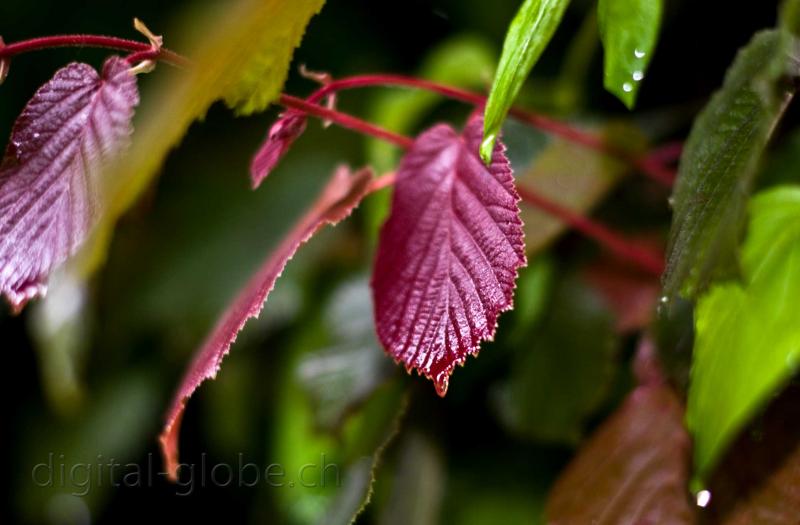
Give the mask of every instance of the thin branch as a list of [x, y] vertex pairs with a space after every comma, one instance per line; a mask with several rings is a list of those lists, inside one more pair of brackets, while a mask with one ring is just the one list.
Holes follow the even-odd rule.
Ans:
[[414, 141], [409, 137], [395, 133], [348, 114], [342, 113], [332, 109], [318, 105], [300, 98], [285, 94], [281, 94], [278, 100], [278, 103], [288, 108], [294, 109], [319, 118], [333, 122], [343, 127], [371, 136], [387, 141], [404, 149], [410, 148]]
[[[117, 37], [98, 35], [57, 35], [53, 36], [40, 37], [13, 43], [0, 47], [0, 58], [9, 58], [23, 53], [61, 47], [91, 47], [112, 49], [134, 53], [146, 53], [154, 51], [151, 44]], [[179, 67], [187, 67], [191, 64], [187, 58], [163, 47], [161, 50], [148, 56], [149, 60], [154, 58]]]
[[[657, 157], [638, 157], [609, 143], [601, 136], [587, 132], [563, 122], [513, 106], [508, 114], [520, 121], [531, 125], [544, 131], [569, 141], [620, 159], [629, 163], [645, 175], [665, 186], [670, 187], [674, 180], [674, 172], [662, 164]], [[385, 74], [369, 74], [353, 76], [331, 81], [312, 93], [307, 100], [311, 102], [318, 102], [325, 97], [338, 91], [357, 88], [383, 86], [388, 87], [402, 86], [430, 91], [458, 101], [477, 106], [484, 106], [488, 97], [481, 94], [423, 79], [401, 75]], [[670, 152], [674, 151], [675, 144], [670, 144]]]

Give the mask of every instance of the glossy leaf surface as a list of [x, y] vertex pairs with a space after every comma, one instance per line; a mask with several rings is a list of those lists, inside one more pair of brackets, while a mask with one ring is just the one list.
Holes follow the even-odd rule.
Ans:
[[419, 136], [398, 169], [391, 214], [381, 232], [372, 283], [375, 300], [375, 318], [379, 339], [388, 353], [397, 361], [431, 379], [440, 395], [446, 394], [450, 375], [457, 364], [463, 364], [467, 356], [478, 354], [480, 341], [493, 338], [499, 314], [511, 308], [518, 267], [525, 265], [522, 224], [519, 218], [518, 198], [510, 167], [500, 144], [495, 149], [491, 164], [487, 168], [478, 156], [482, 123], [480, 117], [472, 117], [461, 136], [447, 125], [437, 125]]
[[19, 310], [30, 300], [45, 293], [49, 274], [78, 250], [97, 221], [101, 211], [98, 193], [103, 167], [128, 144], [134, 108], [139, 102], [137, 82], [126, 61], [117, 56], [106, 61], [101, 74], [87, 64], [73, 63], [61, 69], [37, 91], [16, 121], [0, 170], [0, 291], [15, 310]]

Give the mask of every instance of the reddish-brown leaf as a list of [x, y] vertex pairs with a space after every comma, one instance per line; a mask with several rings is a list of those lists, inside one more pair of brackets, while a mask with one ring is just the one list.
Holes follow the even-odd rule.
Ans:
[[518, 196], [503, 145], [497, 144], [490, 166], [483, 165], [478, 153], [482, 135], [482, 119], [473, 116], [461, 136], [445, 124], [438, 125], [420, 135], [403, 159], [398, 170], [390, 217], [382, 229], [372, 281], [377, 331], [386, 351], [409, 371], [413, 368], [433, 381], [440, 396], [445, 395], [453, 368], [478, 352], [480, 341], [493, 338], [499, 313], [511, 308], [518, 268], [525, 264], [522, 224], [519, 217]]
[[646, 342], [640, 352], [649, 356], [639, 360], [637, 373], [642, 384], [631, 393], [622, 405], [583, 447], [555, 485], [550, 495], [546, 509], [547, 523], [554, 525], [581, 525], [585, 524], [606, 525], [686, 525], [694, 523], [695, 519], [688, 497], [689, 455], [690, 441], [683, 424], [684, 409], [671, 388], [662, 381], [660, 372], [652, 360], [653, 348]]
[[178, 438], [180, 423], [187, 400], [204, 380], [214, 378], [220, 367], [221, 362], [248, 319], [258, 316], [276, 281], [299, 247], [305, 242], [321, 227], [327, 224], [335, 224], [348, 216], [366, 194], [373, 178], [370, 169], [363, 169], [351, 174], [347, 167], [339, 167], [311, 208], [299, 221], [243, 288], [225, 312], [208, 338], [196, 354], [185, 374], [166, 416], [165, 426], [160, 437], [160, 442], [167, 472], [171, 479], [177, 479], [178, 461]]
[[75, 253], [99, 216], [98, 187], [103, 164], [128, 144], [133, 111], [139, 100], [136, 79], [124, 58], [112, 57], [106, 61], [101, 74], [87, 64], [72, 63], [60, 70], [36, 92], [16, 121], [0, 170], [0, 290], [15, 310], [19, 310], [30, 300], [45, 293], [48, 274]]
[[271, 127], [267, 137], [252, 159], [250, 169], [252, 186], [255, 190], [271, 172], [290, 148], [293, 143], [306, 129], [307, 118], [304, 114], [291, 110], [286, 110]]

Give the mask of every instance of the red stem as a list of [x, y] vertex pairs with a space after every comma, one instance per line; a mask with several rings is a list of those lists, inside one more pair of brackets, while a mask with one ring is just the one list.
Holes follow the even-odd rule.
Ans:
[[54, 35], [56, 36], [39, 37], [6, 45], [0, 47], [0, 58], [9, 58], [24, 53], [52, 48], [65, 47], [95, 47], [113, 49], [135, 53], [149, 53], [142, 56], [146, 59], [155, 58], [180, 67], [187, 67], [190, 63], [188, 59], [172, 51], [163, 48], [156, 52], [150, 44], [132, 40], [115, 37], [98, 35]]
[[560, 219], [589, 238], [593, 239], [619, 257], [624, 260], [628, 260], [650, 273], [660, 277], [664, 269], [664, 263], [661, 257], [648, 250], [643, 249], [633, 244], [606, 227], [583, 216], [522, 186], [518, 186], [517, 190], [524, 202], [532, 205]]
[[[508, 114], [514, 118], [567, 140], [621, 159], [629, 163], [652, 179], [670, 188], [674, 180], [674, 173], [668, 168], [664, 167], [657, 157], [649, 157], [639, 158], [626, 151], [607, 143], [601, 136], [583, 131], [567, 124], [536, 113], [512, 107]], [[431, 91], [452, 99], [478, 106], [484, 106], [488, 97], [481, 94], [442, 84], [433, 81], [400, 75], [384, 74], [374, 74], [370, 75], [358, 75], [331, 81], [320, 88], [307, 98], [308, 102], [316, 102], [337, 91], [364, 87], [385, 86], [389, 87], [404, 86]]]
[[281, 94], [279, 98], [278, 103], [288, 108], [291, 108], [338, 124], [343, 127], [390, 142], [404, 149], [410, 148], [414, 141], [410, 138], [390, 131], [353, 116], [330, 109], [297, 97], [286, 94]]
[[[630, 261], [649, 273], [660, 276], [663, 270], [664, 264], [660, 257], [631, 243], [604, 226], [566, 208], [522, 186], [518, 186], [518, 191], [523, 201], [546, 212], [562, 220], [567, 224], [602, 245], [621, 258]], [[406, 150], [414, 143], [411, 138], [394, 133], [352, 116], [310, 102], [311, 98], [319, 100], [332, 91], [304, 100], [288, 95], [281, 95], [279, 102], [286, 107], [336, 123], [346, 128], [388, 141]], [[377, 179], [370, 189], [370, 193], [394, 184], [394, 173]]]
[[[280, 96], [279, 103], [287, 107], [334, 122], [346, 128], [388, 141], [406, 150], [412, 146], [413, 139], [390, 131], [357, 118], [313, 103], [338, 90], [380, 85], [391, 86], [405, 86], [429, 90], [460, 101], [475, 105], [485, 105], [486, 96], [431, 81], [398, 75], [362, 75], [330, 82], [305, 100], [286, 94]], [[182, 67], [191, 65], [188, 59], [167, 49], [155, 49], [149, 44], [115, 37], [96, 35], [58, 35], [31, 39], [7, 45], [0, 45], [0, 60], [28, 52], [58, 47], [100, 47], [132, 52], [128, 59], [132, 62], [150, 59], [158, 59]], [[649, 272], [660, 275], [663, 269], [663, 261], [649, 252], [642, 250], [603, 226], [523, 187], [517, 187], [523, 200], [558, 218], [623, 258], [630, 260]], [[552, 119], [516, 108], [511, 108], [509, 115], [566, 139], [629, 161], [657, 180], [664, 182], [664, 167], [659, 164], [660, 158], [657, 154], [649, 158], [637, 159], [605, 143], [601, 138]], [[377, 179], [369, 190], [374, 191], [394, 184], [394, 174]]]

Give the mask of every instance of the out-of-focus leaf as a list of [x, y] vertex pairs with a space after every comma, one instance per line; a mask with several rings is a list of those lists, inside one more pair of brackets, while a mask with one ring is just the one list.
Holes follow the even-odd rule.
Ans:
[[501, 386], [494, 400], [501, 421], [512, 433], [543, 442], [576, 444], [580, 439], [587, 417], [600, 407], [608, 394], [615, 370], [614, 362], [619, 342], [614, 332], [613, 318], [599, 297], [572, 279], [561, 286], [548, 306], [547, 314], [541, 322], [525, 331], [527, 335], [523, 342], [517, 343], [524, 350], [516, 353], [509, 381]]
[[467, 124], [462, 135], [443, 123], [435, 126], [418, 137], [398, 168], [390, 218], [382, 228], [372, 280], [375, 302], [375, 317], [378, 336], [389, 355], [433, 381], [438, 394], [445, 396], [453, 368], [478, 352], [480, 342], [493, 337], [499, 314], [511, 308], [518, 268], [526, 263], [517, 194], [512, 174], [501, 143], [496, 146], [491, 165], [485, 166], [477, 156], [483, 119], [475, 115]]
[[643, 274], [613, 259], [602, 259], [586, 267], [584, 274], [587, 281], [599, 293], [616, 317], [615, 330], [620, 333], [626, 333], [642, 329], [648, 326], [653, 319], [660, 294], [660, 284], [657, 278], [650, 275]]
[[203, 116], [215, 101], [222, 99], [239, 114], [248, 114], [265, 109], [279, 94], [285, 80], [294, 49], [299, 43], [309, 19], [322, 8], [324, 0], [238, 0], [234, 2], [220, 2], [205, 17], [193, 14], [190, 30], [193, 36], [181, 49], [193, 63], [189, 69], [164, 77], [145, 101], [130, 155], [115, 165], [104, 192], [109, 207], [90, 251], [89, 265], [97, 264], [104, 255], [105, 247], [116, 219], [127, 210], [156, 174], [170, 150], [178, 144], [192, 123]]
[[797, 329], [796, 299], [800, 294], [800, 186], [777, 188], [760, 194], [750, 204], [751, 221], [742, 253], [743, 283], [716, 284], [699, 302], [696, 313], [696, 335], [688, 403], [687, 421], [694, 438], [695, 448], [694, 460], [696, 476], [704, 482], [720, 455], [756, 410], [795, 373], [800, 362], [800, 333]]
[[97, 221], [102, 210], [99, 194], [104, 167], [128, 145], [134, 108], [139, 102], [137, 82], [127, 61], [115, 56], [106, 60], [101, 74], [87, 64], [73, 63], [62, 68], [36, 92], [16, 121], [0, 169], [0, 290], [15, 311], [20, 311], [29, 300], [46, 294], [48, 275], [78, 250]]
[[536, 259], [526, 268], [521, 270], [517, 285], [517, 290], [515, 294], [514, 323], [514, 328], [519, 337], [526, 336], [530, 333], [530, 329], [534, 327], [546, 312], [549, 302], [554, 274], [554, 262], [545, 256], [541, 256]]
[[42, 301], [34, 306], [30, 318], [31, 332], [39, 357], [43, 386], [49, 402], [55, 409], [63, 415], [75, 413], [84, 399], [84, 387], [82, 379], [83, 359], [89, 344], [88, 337], [90, 309], [88, 307], [88, 291], [86, 282], [68, 270], [55, 272], [51, 277], [48, 296]]
[[[312, 399], [308, 398], [298, 372], [308, 350], [325, 343], [324, 330], [307, 323], [306, 332], [301, 336], [297, 354], [290, 362], [274, 428], [276, 445], [270, 456], [277, 458], [286, 475], [280, 481], [289, 489], [278, 492], [278, 502], [288, 522], [294, 524], [350, 524], [370, 500], [374, 477], [374, 471], [381, 459], [384, 449], [397, 432], [407, 401], [403, 382], [396, 380], [385, 383], [374, 391], [356, 408], [346, 415], [336, 435], [319, 428]], [[309, 474], [302, 474], [303, 465], [314, 465]]]
[[345, 417], [369, 396], [377, 387], [388, 379], [394, 370], [376, 339], [373, 321], [373, 308], [368, 279], [364, 277], [344, 283], [335, 291], [325, 315], [325, 321], [332, 340], [330, 345], [324, 349], [304, 354], [298, 368], [299, 379], [315, 406], [316, 423], [322, 430], [335, 430], [340, 427]]
[[391, 482], [391, 491], [388, 501], [382, 509], [378, 522], [379, 525], [403, 525], [407, 524], [424, 525], [434, 525], [442, 522], [441, 512], [442, 500], [445, 490], [446, 477], [441, 454], [430, 440], [423, 435], [416, 432], [410, 432], [405, 436], [400, 445], [398, 462], [393, 480]]
[[736, 251], [745, 219], [745, 206], [762, 152], [794, 92], [792, 84], [785, 79], [800, 74], [800, 63], [791, 56], [797, 52], [797, 44], [792, 36], [782, 31], [771, 30], [757, 33], [748, 45], [740, 51], [725, 78], [723, 86], [712, 98], [695, 122], [683, 152], [673, 196], [674, 214], [668, 249], [666, 272], [663, 279], [665, 294], [670, 299], [679, 293], [687, 298], [695, 298], [706, 289], [712, 280], [737, 275]]
[[[61, 519], [67, 516], [56, 512], [72, 508], [90, 514], [101, 508], [115, 487], [127, 482], [132, 484], [132, 478], [122, 478], [134, 470], [121, 468], [138, 459], [148, 443], [148, 434], [153, 431], [153, 424], [157, 415], [160, 390], [156, 379], [144, 372], [128, 369], [125, 373], [114, 377], [92, 392], [92, 400], [79, 408], [69, 421], [46, 418], [29, 421], [29, 438], [22, 451], [25, 458], [25, 467], [19, 474], [23, 477], [15, 485], [19, 491], [14, 500], [28, 523], [47, 523], [52, 512]], [[142, 469], [139, 473], [139, 483], [146, 483]], [[81, 505], [75, 505], [77, 499]]]
[[600, 0], [598, 4], [598, 20], [605, 53], [604, 68], [604, 87], [616, 96], [631, 110], [634, 106], [640, 83], [644, 78], [648, 64], [656, 46], [663, 8], [663, 0]]
[[780, 27], [796, 36], [800, 36], [800, 1], [796, 0], [782, 0], [779, 11], [779, 17]]
[[[517, 176], [517, 183], [573, 211], [584, 214], [590, 211], [630, 169], [624, 162], [588, 148], [561, 140], [555, 140], [538, 155], [531, 167]], [[522, 211], [527, 252], [531, 254], [540, 251], [567, 228], [563, 223], [549, 214], [526, 205]], [[646, 142], [640, 131], [633, 126], [621, 124], [610, 124], [603, 132], [609, 143], [622, 145], [633, 153], [644, 149]]]
[[347, 217], [363, 198], [373, 177], [369, 168], [353, 173], [346, 167], [339, 167], [316, 201], [254, 275], [236, 297], [202, 347], [198, 350], [177, 391], [166, 417], [165, 427], [160, 439], [167, 471], [171, 479], [177, 479], [178, 437], [181, 419], [187, 400], [201, 383], [207, 379], [215, 377], [222, 361], [247, 320], [258, 315], [276, 281], [299, 247], [304, 243], [319, 229], [327, 224], [335, 224]]
[[693, 513], [688, 500], [688, 461], [690, 442], [683, 425], [684, 410], [673, 391], [658, 379], [658, 370], [646, 364], [639, 373], [642, 384], [631, 392], [621, 407], [600, 428], [581, 449], [578, 455], [567, 468], [552, 490], [546, 507], [547, 523], [555, 525], [587, 524], [606, 525], [655, 523], [669, 525], [688, 525], [694, 523]]
[[[495, 66], [495, 53], [490, 44], [477, 36], [457, 36], [444, 42], [431, 50], [418, 71], [417, 76], [462, 88], [483, 89], [489, 82]], [[370, 121], [399, 133], [405, 134], [413, 132], [416, 125], [420, 123], [440, 99], [436, 94], [421, 90], [395, 90], [381, 92], [370, 109]], [[379, 173], [394, 170], [400, 155], [397, 148], [381, 140], [371, 139], [367, 141], [367, 157], [371, 166]], [[389, 210], [390, 204], [390, 192], [379, 192], [365, 202], [370, 232], [376, 235]]]
[[485, 110], [483, 140], [480, 147], [481, 158], [488, 164], [491, 160], [495, 143], [506, 115], [529, 73], [546, 47], [559, 24], [570, 0], [525, 0], [510, 25], [505, 39], [502, 52]]
[[295, 140], [302, 134], [306, 127], [307, 119], [305, 115], [293, 110], [287, 110], [270, 128], [267, 138], [252, 159], [250, 170], [252, 188], [256, 189], [276, 166], [280, 160], [287, 152]]

